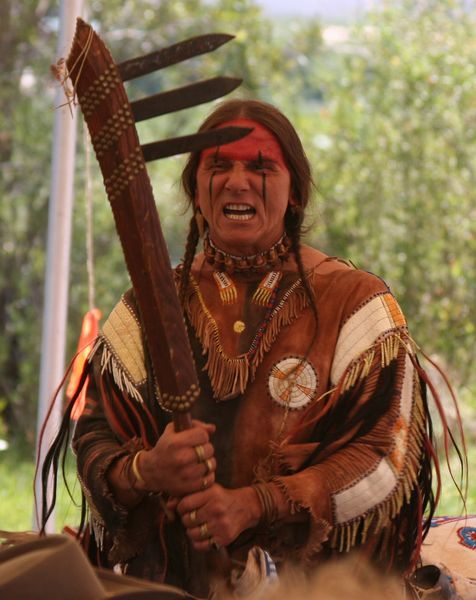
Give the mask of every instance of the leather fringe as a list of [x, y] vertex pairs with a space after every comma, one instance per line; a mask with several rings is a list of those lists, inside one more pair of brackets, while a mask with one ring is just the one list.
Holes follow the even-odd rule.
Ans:
[[[375, 533], [388, 525], [400, 512], [404, 504], [410, 501], [413, 489], [418, 484], [417, 480], [425, 434], [425, 412], [419, 385], [414, 379], [414, 398], [412, 410], [413, 416], [408, 434], [405, 461], [398, 478], [396, 486], [386, 499], [366, 513], [351, 521], [335, 526], [330, 537], [330, 544], [340, 552], [347, 552], [358, 543], [363, 544], [366, 540], [369, 532]], [[348, 390], [357, 380], [366, 376], [369, 371], [370, 357], [374, 358], [376, 352], [380, 352], [383, 368], [396, 359], [401, 345], [407, 353], [411, 347], [401, 338], [400, 333], [393, 333], [382, 340], [362, 357], [357, 364], [352, 365], [345, 376], [343, 392]], [[415, 371], [414, 378], [418, 376]]]
[[247, 353], [232, 357], [225, 353], [221, 344], [218, 327], [207, 307], [201, 294], [196, 280], [191, 276], [191, 283], [186, 299], [186, 306], [187, 314], [197, 336], [201, 342], [204, 354], [208, 354], [206, 363], [204, 367], [208, 374], [214, 395], [217, 400], [225, 400], [244, 392], [249, 382], [253, 380], [257, 369], [265, 354], [271, 347], [282, 328], [296, 319], [309, 304], [309, 300], [299, 278], [287, 291], [272, 312], [268, 323], [261, 337], [253, 342], [250, 349]]
[[76, 474], [83, 493], [87, 501], [87, 505], [89, 514], [90, 533], [94, 536], [97, 546], [100, 551], [103, 551], [104, 547], [105, 530], [106, 530], [105, 524], [101, 517], [99, 512], [95, 505], [91, 494], [88, 488], [79, 473], [78, 471]]
[[408, 352], [413, 350], [402, 338], [400, 333], [392, 332], [390, 335], [386, 334], [384, 338], [377, 342], [362, 355], [357, 358], [347, 369], [342, 384], [342, 393], [349, 390], [359, 381], [367, 377], [371, 369], [376, 353], [380, 353], [380, 361], [382, 369], [386, 367], [397, 358], [399, 352], [400, 346], [404, 346], [405, 350]]
[[[218, 327], [205, 303], [195, 279], [191, 275], [191, 283], [186, 300], [187, 313], [196, 334], [201, 341], [204, 353], [208, 354], [204, 369], [207, 371], [215, 398], [219, 400], [225, 400], [244, 392], [249, 382], [253, 380], [257, 369], [265, 354], [271, 347], [282, 328], [295, 320], [309, 304], [309, 300], [299, 279], [288, 289], [271, 313], [266, 328], [260, 337], [254, 340], [248, 352], [235, 357], [230, 357], [225, 353], [221, 344]], [[88, 361], [101, 349], [101, 373], [108, 372], [120, 390], [140, 403], [144, 402], [142, 395], [125, 367], [110, 348], [105, 337], [100, 334], [89, 356]]]
[[112, 377], [115, 383], [122, 393], [127, 394], [138, 402], [143, 404], [144, 400], [137, 387], [133, 384], [131, 379], [120, 362], [116, 358], [111, 350], [110, 350], [104, 337], [100, 334], [88, 358], [90, 362], [95, 353], [102, 347], [102, 351], [100, 363], [101, 367], [101, 375], [105, 372], [109, 373]]

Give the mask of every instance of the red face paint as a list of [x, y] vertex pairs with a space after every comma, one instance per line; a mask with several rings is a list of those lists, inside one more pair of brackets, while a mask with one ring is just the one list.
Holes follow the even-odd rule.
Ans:
[[265, 127], [250, 119], [234, 119], [221, 124], [220, 127], [233, 126], [249, 127], [253, 129], [246, 137], [232, 143], [202, 151], [197, 171], [197, 189], [194, 203], [200, 208], [208, 227], [211, 239], [221, 249], [236, 255], [250, 255], [267, 250], [282, 236], [284, 229], [284, 218], [290, 199], [291, 176], [287, 167], [281, 147], [276, 137]]
[[238, 161], [257, 161], [260, 152], [263, 161], [269, 160], [274, 162], [283, 168], [287, 168], [286, 162], [280, 145], [275, 136], [265, 127], [256, 121], [248, 119], [241, 118], [225, 122], [220, 125], [220, 128], [230, 126], [253, 128], [253, 131], [241, 139], [235, 142], [221, 146], [203, 150], [201, 154], [201, 161], [208, 157], [216, 155], [218, 150], [219, 156]]

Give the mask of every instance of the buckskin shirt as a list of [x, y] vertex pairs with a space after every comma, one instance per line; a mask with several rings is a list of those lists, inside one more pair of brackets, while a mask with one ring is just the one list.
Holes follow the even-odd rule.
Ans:
[[[217, 461], [216, 482], [233, 489], [257, 482], [272, 482], [281, 489], [299, 519], [266, 529], [247, 530], [228, 548], [232, 557], [243, 559], [249, 549], [257, 544], [268, 550], [278, 563], [289, 557], [309, 566], [324, 558], [360, 546], [384, 563], [405, 570], [414, 556], [421, 519], [420, 483], [429, 471], [425, 448], [426, 404], [417, 360], [402, 312], [386, 285], [377, 277], [306, 247], [308, 281], [314, 292], [318, 323], [296, 270], [285, 268], [274, 275], [231, 276], [236, 296], [220, 293], [219, 283], [205, 264], [203, 254], [196, 256], [188, 291], [185, 314], [203, 393], [191, 411], [194, 418], [217, 424], [212, 440]], [[91, 373], [86, 407], [73, 436], [80, 478], [90, 509], [94, 540], [103, 564], [121, 564], [127, 573], [164, 581], [191, 589], [199, 558], [190, 549], [178, 518], [170, 522], [164, 514], [164, 498], [158, 494], [147, 495], [133, 510], [118, 505], [105, 477], [108, 467], [120, 457], [153, 446], [171, 417], [161, 406], [132, 292], [125, 294], [104, 325], [91, 359]]]

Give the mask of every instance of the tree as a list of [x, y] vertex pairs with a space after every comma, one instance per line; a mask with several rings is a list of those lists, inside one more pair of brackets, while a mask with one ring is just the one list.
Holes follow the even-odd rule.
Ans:
[[[48, 186], [49, 161], [45, 159], [51, 146], [50, 119], [52, 103], [50, 94], [39, 93], [38, 72], [47, 72], [49, 57], [53, 56], [54, 34], [50, 29], [46, 19], [50, 3], [27, 1], [20, 3], [5, 0], [0, 7], [1, 26], [0, 31], [0, 161], [1, 165], [0, 186], [0, 246], [0, 327], [3, 333], [0, 345], [0, 361], [2, 376], [0, 380], [0, 414], [3, 410], [8, 426], [22, 430], [23, 422], [34, 419], [35, 407], [31, 400], [38, 383], [38, 355], [40, 331]], [[24, 430], [32, 441], [32, 430]]]
[[326, 80], [327, 97], [320, 113], [320, 132], [326, 143], [315, 151], [323, 225], [319, 231], [328, 252], [353, 259], [362, 268], [370, 269], [383, 276], [394, 290], [408, 316], [415, 339], [430, 353], [436, 353], [450, 366], [457, 383], [463, 386], [476, 386], [473, 366], [476, 313], [476, 116], [474, 101], [476, 94], [475, 66], [476, 62], [475, 14], [471, 3], [454, 0], [402, 0], [385, 3], [351, 35], [352, 51], [343, 55], [341, 68]]

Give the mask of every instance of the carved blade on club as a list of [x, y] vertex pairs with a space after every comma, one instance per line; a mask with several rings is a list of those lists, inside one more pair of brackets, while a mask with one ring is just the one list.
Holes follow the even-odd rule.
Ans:
[[213, 51], [234, 38], [234, 36], [227, 34], [207, 34], [205, 35], [197, 36], [156, 51], [149, 54], [125, 61], [117, 65], [117, 67], [123, 81], [128, 81], [194, 57], [199, 55]]
[[136, 123], [151, 118], [205, 103], [225, 95], [237, 88], [242, 83], [241, 79], [225, 77], [217, 77], [192, 84], [144, 98], [131, 103], [132, 110]]
[[252, 131], [252, 128], [235, 127], [230, 126], [206, 132], [164, 140], [147, 144], [141, 146], [145, 161], [147, 162], [179, 154], [196, 151], [200, 151], [207, 148], [223, 145], [240, 139]]
[[[161, 396], [161, 404], [171, 410], [176, 430], [184, 430], [192, 426], [190, 409], [200, 393], [198, 378], [171, 267], [170, 261], [132, 111], [120, 73], [109, 51], [90, 25], [78, 18], [72, 47], [66, 62], [71, 80], [87, 125], [100, 167], [141, 316], [154, 373]], [[198, 144], [207, 143], [203, 147], [216, 146], [216, 132], [184, 136], [186, 141], [178, 139], [164, 140], [145, 147], [146, 153], [165, 156], [199, 148]], [[198, 95], [193, 102], [185, 102], [180, 96], [189, 94], [182, 89], [168, 92], [168, 113], [206, 101]], [[220, 548], [216, 554], [218, 561], [216, 568], [223, 573], [231, 572], [231, 562], [225, 548]], [[220, 145], [248, 134], [248, 129], [225, 134]], [[208, 81], [200, 89], [207, 91]], [[169, 98], [175, 98], [175, 105]]]

